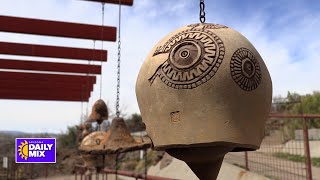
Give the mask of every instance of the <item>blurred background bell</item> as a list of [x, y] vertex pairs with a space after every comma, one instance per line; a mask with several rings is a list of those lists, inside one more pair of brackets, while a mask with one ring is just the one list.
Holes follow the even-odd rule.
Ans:
[[87, 120], [89, 122], [96, 122], [100, 125], [103, 121], [104, 120], [108, 119], [108, 109], [106, 104], [102, 99], [98, 99], [94, 104], [92, 108], [92, 111]]
[[123, 118], [117, 117], [112, 120], [111, 126], [108, 132], [109, 133], [107, 136], [107, 141], [103, 142], [104, 148], [104, 150], [108, 153], [115, 153], [126, 152], [135, 150], [144, 149], [151, 146], [151, 142], [149, 138], [146, 137], [142, 139], [140, 138], [139, 140], [134, 138], [133, 137], [127, 127]]
[[[95, 131], [97, 132], [93, 132], [86, 136], [82, 141], [80, 147], [81, 155], [83, 159], [85, 162], [85, 166], [89, 169], [94, 170], [98, 172], [102, 169], [104, 165], [103, 158], [95, 154], [89, 154], [90, 150], [94, 150], [103, 149], [103, 147], [102, 143], [106, 137], [107, 133], [105, 132], [99, 131]], [[83, 153], [86, 151], [88, 153]]]

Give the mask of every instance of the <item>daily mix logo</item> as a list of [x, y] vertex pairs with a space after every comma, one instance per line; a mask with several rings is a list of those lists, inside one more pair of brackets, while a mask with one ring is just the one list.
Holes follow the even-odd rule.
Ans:
[[56, 161], [56, 139], [54, 138], [16, 138], [16, 143], [15, 147], [16, 151], [16, 163], [55, 163]]

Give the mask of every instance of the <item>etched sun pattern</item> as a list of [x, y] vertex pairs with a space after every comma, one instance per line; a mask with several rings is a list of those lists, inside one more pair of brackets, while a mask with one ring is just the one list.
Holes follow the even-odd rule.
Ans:
[[231, 75], [234, 80], [238, 85], [240, 87], [244, 90], [247, 91], [251, 91], [257, 88], [261, 81], [261, 72], [259, 64], [255, 58], [252, 52], [245, 48], [240, 48], [236, 50], [231, 59], [230, 65]]
[[153, 56], [163, 53], [168, 53], [168, 58], [164, 63], [160, 65], [154, 74], [149, 79], [151, 86], [157, 76], [168, 86], [177, 89], [190, 89], [195, 88], [205, 83], [213, 77], [218, 70], [223, 60], [225, 52], [225, 48], [221, 39], [216, 35], [210, 31], [195, 29], [190, 29], [178, 33], [168, 40], [164, 45], [157, 48]]
[[23, 159], [27, 160], [28, 158], [28, 143], [25, 139], [25, 141], [20, 143], [22, 144], [18, 146], [18, 148], [19, 156]]

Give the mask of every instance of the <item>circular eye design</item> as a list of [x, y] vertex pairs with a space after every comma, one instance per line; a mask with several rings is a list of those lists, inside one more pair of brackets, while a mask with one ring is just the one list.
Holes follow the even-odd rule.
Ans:
[[195, 42], [186, 40], [187, 41], [181, 42], [183, 43], [178, 44], [174, 47], [172, 49], [169, 56], [169, 63], [178, 70], [183, 70], [191, 67], [197, 63], [200, 59], [201, 55], [201, 47], [196, 43]]
[[243, 90], [247, 91], [251, 91], [257, 88], [261, 81], [261, 72], [259, 64], [255, 58], [252, 52], [245, 48], [240, 48], [236, 50], [231, 59], [230, 65], [231, 75], [234, 80]]
[[197, 87], [211, 79], [215, 74], [220, 66], [224, 57], [225, 51], [224, 45], [221, 39], [216, 35], [210, 31], [193, 29], [189, 30], [183, 31], [170, 38], [163, 46], [158, 47], [153, 55], [155, 56], [162, 53], [168, 53], [168, 59], [164, 63], [159, 66], [157, 70], [149, 80], [152, 86], [152, 84], [157, 76], [168, 86], [177, 89], [191, 89]]

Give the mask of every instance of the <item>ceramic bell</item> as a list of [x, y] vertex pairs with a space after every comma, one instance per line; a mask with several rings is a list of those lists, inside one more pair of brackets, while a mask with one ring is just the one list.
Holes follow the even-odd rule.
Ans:
[[272, 98], [272, 82], [267, 68], [260, 55], [252, 44], [238, 32], [225, 26], [216, 24], [199, 23], [183, 27], [171, 33], [164, 38], [153, 48], [143, 64], [140, 70], [136, 84], [136, 92], [139, 108], [148, 133], [156, 150], [165, 150], [172, 155], [186, 162], [200, 179], [215, 179], [219, 171], [224, 155], [230, 151], [245, 151], [258, 149], [264, 136], [264, 125], [270, 110]]
[[151, 146], [151, 142], [147, 137], [143, 142], [135, 139], [131, 136], [130, 132], [127, 127], [123, 118], [114, 118], [112, 121], [111, 126], [108, 132], [109, 132], [108, 138], [104, 143], [104, 148], [105, 152], [112, 154], [112, 153], [116, 153], [132, 151], [147, 148]]
[[[97, 131], [95, 132], [93, 132], [85, 137], [82, 141], [80, 146], [79, 149], [81, 152], [85, 151], [89, 151], [92, 149], [103, 149], [103, 147], [102, 143], [106, 137], [107, 132]], [[81, 155], [85, 162], [85, 165], [89, 168], [95, 168], [97, 169], [102, 167], [103, 165], [102, 158], [92, 154], [86, 153], [82, 153]]]
[[92, 111], [89, 117], [88, 116], [88, 121], [93, 122], [98, 122], [96, 123], [101, 124], [103, 120], [109, 119], [108, 118], [108, 109], [106, 103], [101, 99], [99, 99], [99, 100], [95, 102], [92, 108]]

